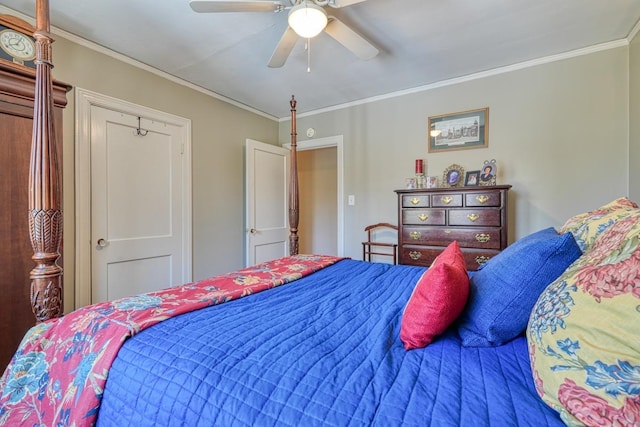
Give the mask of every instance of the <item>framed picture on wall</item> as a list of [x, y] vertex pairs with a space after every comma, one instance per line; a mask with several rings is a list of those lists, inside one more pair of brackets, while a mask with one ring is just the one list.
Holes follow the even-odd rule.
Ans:
[[488, 147], [489, 111], [489, 107], [479, 109], [447, 114], [436, 116], [430, 116], [428, 119], [428, 152], [431, 153], [445, 151], [466, 149], [483, 148]]

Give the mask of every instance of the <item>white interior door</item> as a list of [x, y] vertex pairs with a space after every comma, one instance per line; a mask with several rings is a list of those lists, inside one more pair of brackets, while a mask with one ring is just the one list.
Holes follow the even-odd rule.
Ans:
[[91, 110], [91, 199], [92, 299], [93, 303], [161, 289], [190, 280], [190, 270], [183, 262], [185, 239], [183, 225], [183, 206], [184, 202], [183, 167], [184, 144], [181, 130], [173, 124], [141, 119], [132, 115], [92, 105]]
[[246, 187], [246, 246], [247, 250], [245, 262], [247, 266], [275, 259], [289, 255], [288, 195], [289, 179], [289, 150], [269, 144], [247, 139], [245, 155]]

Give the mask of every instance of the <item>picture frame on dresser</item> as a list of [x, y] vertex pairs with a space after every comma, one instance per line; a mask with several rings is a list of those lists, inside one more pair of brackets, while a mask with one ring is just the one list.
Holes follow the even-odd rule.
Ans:
[[480, 171], [478, 183], [481, 186], [491, 186], [496, 185], [496, 178], [497, 172], [496, 159], [490, 160], [485, 160]]
[[417, 188], [416, 179], [417, 178], [407, 178], [405, 181], [405, 187], [408, 189], [413, 189]]
[[482, 148], [488, 147], [489, 115], [489, 107], [428, 117], [428, 153], [456, 150]]
[[457, 164], [452, 164], [445, 169], [443, 173], [442, 183], [444, 187], [455, 187], [463, 185], [464, 173], [464, 168]]
[[480, 171], [478, 170], [476, 171], [467, 171], [465, 175], [465, 182], [464, 184], [466, 187], [471, 186], [477, 186], [479, 185], [479, 181]]

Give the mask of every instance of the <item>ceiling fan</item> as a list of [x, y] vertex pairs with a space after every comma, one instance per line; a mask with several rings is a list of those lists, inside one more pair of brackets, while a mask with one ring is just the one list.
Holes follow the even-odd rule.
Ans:
[[339, 8], [366, 1], [364, 0], [241, 0], [224, 1], [220, 0], [190, 0], [190, 6], [195, 12], [204, 13], [245, 12], [280, 12], [288, 10], [288, 26], [277, 45], [268, 64], [269, 67], [276, 68], [283, 66], [299, 37], [309, 39], [324, 31], [362, 60], [373, 59], [380, 51], [368, 41], [348, 26], [334, 16], [328, 15], [323, 7]]

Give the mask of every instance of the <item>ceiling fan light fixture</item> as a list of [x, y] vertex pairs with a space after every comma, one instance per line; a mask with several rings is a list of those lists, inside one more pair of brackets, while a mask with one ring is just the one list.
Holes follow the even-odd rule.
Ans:
[[324, 9], [314, 3], [309, 3], [306, 1], [305, 1], [293, 7], [290, 11], [288, 17], [288, 24], [300, 37], [307, 38], [312, 38], [319, 34], [326, 26], [328, 21], [327, 15]]

